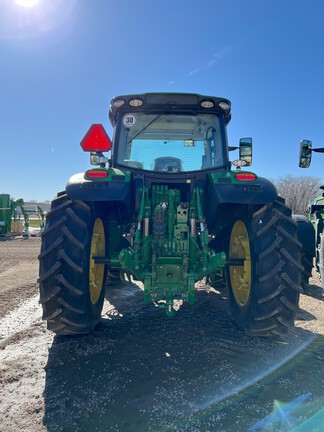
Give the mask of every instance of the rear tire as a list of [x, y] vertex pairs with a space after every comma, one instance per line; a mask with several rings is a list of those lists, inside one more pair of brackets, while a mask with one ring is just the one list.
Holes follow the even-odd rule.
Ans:
[[305, 251], [302, 251], [302, 264], [304, 269], [302, 273], [302, 286], [305, 287], [305, 285], [309, 284], [309, 279], [312, 275], [313, 263], [313, 256], [309, 254]]
[[39, 276], [40, 292], [40, 302], [43, 308], [43, 319], [47, 321], [47, 328], [58, 335], [78, 335], [90, 333], [94, 328], [100, 319], [104, 298], [104, 284], [106, 276], [106, 266], [102, 264], [95, 264], [92, 256], [106, 254], [106, 235], [104, 225], [99, 213], [95, 208], [82, 201], [71, 201], [66, 194], [60, 194], [52, 203], [52, 210], [48, 213], [46, 227], [42, 234], [42, 241], [41, 252], [39, 256], [40, 266]]
[[324, 229], [323, 231], [320, 235], [321, 239], [318, 248], [318, 257], [319, 261], [318, 263], [318, 267], [320, 274], [322, 286], [324, 289]]
[[313, 260], [315, 253], [316, 248], [315, 245], [315, 241], [316, 233], [313, 225], [309, 219], [303, 215], [295, 214], [291, 216], [297, 224], [297, 229], [298, 239], [302, 245], [302, 264], [304, 268], [302, 274], [302, 287], [305, 287], [309, 282], [309, 278], [312, 276]]
[[[232, 314], [235, 322], [250, 335], [263, 336], [284, 336], [294, 324], [294, 318], [298, 308], [299, 295], [301, 291], [301, 277], [303, 269], [301, 262], [301, 245], [297, 239], [297, 224], [291, 219], [291, 210], [278, 200], [264, 206], [249, 218], [243, 218], [235, 222], [230, 231], [227, 255], [229, 260], [236, 260], [237, 265], [229, 265], [226, 270], [226, 280]], [[240, 260], [244, 265], [240, 265]]]

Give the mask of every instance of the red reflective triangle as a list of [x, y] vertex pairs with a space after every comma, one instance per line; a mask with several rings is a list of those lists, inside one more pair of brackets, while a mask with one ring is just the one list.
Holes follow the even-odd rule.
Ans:
[[102, 152], [109, 151], [112, 146], [112, 143], [104, 128], [102, 124], [93, 124], [88, 131], [82, 140], [80, 144], [84, 151], [97, 152]]

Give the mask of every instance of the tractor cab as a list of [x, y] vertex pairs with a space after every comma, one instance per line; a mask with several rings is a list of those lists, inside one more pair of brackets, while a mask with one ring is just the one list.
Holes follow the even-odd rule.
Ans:
[[[100, 165], [103, 169], [108, 161], [111, 167], [124, 170], [148, 172], [150, 176], [162, 173], [172, 174], [185, 173], [197, 173], [215, 170], [228, 170], [232, 164], [239, 170], [252, 164], [252, 138], [242, 138], [238, 146], [228, 146], [226, 128], [231, 118], [231, 105], [228, 99], [191, 94], [160, 93], [148, 93], [148, 94], [120, 96], [113, 98], [110, 106], [109, 117], [114, 130], [112, 142], [106, 133], [102, 125], [92, 125], [81, 143], [83, 150], [91, 152], [91, 165]], [[231, 163], [229, 159], [229, 152], [239, 149], [239, 158]], [[104, 157], [102, 153], [112, 149], [111, 159]]]
[[114, 145], [112, 161], [112, 165], [121, 169], [131, 169], [171, 174], [223, 168], [227, 165], [228, 159], [226, 133], [225, 129], [230, 119], [230, 101], [219, 98], [207, 98], [199, 95], [189, 94], [142, 94], [144, 95], [120, 96], [112, 100], [109, 116], [114, 128]]

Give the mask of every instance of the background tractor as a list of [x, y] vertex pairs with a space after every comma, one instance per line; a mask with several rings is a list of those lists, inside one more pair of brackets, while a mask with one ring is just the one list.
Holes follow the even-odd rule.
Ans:
[[[27, 209], [23, 199], [11, 199], [9, 194], [0, 194], [0, 236], [11, 236], [23, 234], [24, 238], [29, 236], [29, 230], [30, 222], [29, 215], [36, 215], [38, 219], [40, 230], [44, 229], [46, 214], [38, 204], [34, 209]], [[23, 214], [24, 222], [20, 221]]]
[[[170, 93], [148, 93], [118, 96], [112, 99], [108, 116], [114, 130], [112, 142], [101, 125], [93, 124], [81, 142], [82, 149], [90, 154], [91, 168], [85, 172], [74, 175], [68, 180], [65, 191], [59, 193], [53, 201], [42, 236], [39, 279], [43, 317], [47, 322], [48, 328], [59, 335], [77, 335], [91, 332], [100, 319], [107, 282], [118, 279], [143, 282], [144, 288], [143, 297], [145, 304], [153, 301], [171, 316], [174, 312], [174, 300], [191, 303], [195, 300], [195, 283], [203, 279], [214, 285], [225, 282], [233, 320], [248, 334], [260, 336], [285, 335], [293, 324], [301, 289], [301, 246], [297, 237], [297, 223], [292, 220], [291, 212], [270, 181], [242, 169], [252, 164], [252, 138], [242, 138], [238, 147], [228, 146], [226, 128], [231, 118], [231, 105], [228, 99], [194, 94]], [[228, 153], [239, 148], [239, 158], [231, 163]], [[103, 156], [110, 150], [110, 157]]]
[[[313, 263], [315, 257], [315, 261], [316, 269], [320, 276], [323, 288], [324, 288], [324, 193], [322, 193], [309, 203], [307, 210], [308, 218], [298, 215], [293, 217], [298, 223], [299, 238], [303, 245], [302, 252], [302, 260], [304, 268], [303, 283], [307, 284], [312, 273]], [[312, 148], [312, 142], [309, 140], [303, 140], [300, 144], [299, 167], [304, 168], [309, 168], [311, 163], [312, 152], [324, 153], [324, 148]], [[319, 188], [324, 191], [324, 184]]]
[[11, 199], [9, 194], [0, 194], [0, 236], [11, 235], [16, 234], [17, 232], [21, 233], [21, 225], [18, 220], [18, 214], [17, 209], [23, 205], [24, 203], [23, 199]]

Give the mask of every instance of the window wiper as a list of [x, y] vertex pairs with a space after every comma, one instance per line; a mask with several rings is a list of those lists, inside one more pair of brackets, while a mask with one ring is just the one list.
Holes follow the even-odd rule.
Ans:
[[141, 134], [152, 124], [156, 121], [168, 111], [166, 110], [163, 111], [163, 112], [159, 114], [154, 118], [146, 125], [133, 137], [127, 143], [128, 146], [131, 142], [131, 141], [135, 139]]

